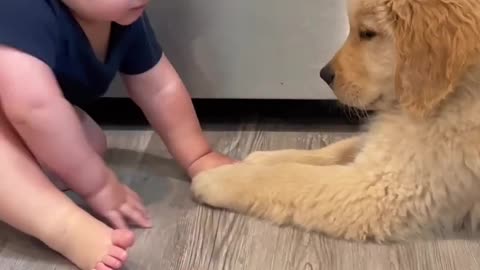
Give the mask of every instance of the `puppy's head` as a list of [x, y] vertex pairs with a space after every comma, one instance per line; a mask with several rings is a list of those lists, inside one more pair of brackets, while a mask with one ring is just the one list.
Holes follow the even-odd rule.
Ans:
[[432, 114], [454, 90], [471, 65], [478, 60], [480, 44], [480, 1], [474, 0], [350, 0], [348, 4], [349, 9], [350, 33], [344, 44], [334, 57], [320, 72], [321, 77], [334, 91], [340, 102], [348, 105], [365, 109], [387, 109], [398, 103], [411, 114], [421, 118]]

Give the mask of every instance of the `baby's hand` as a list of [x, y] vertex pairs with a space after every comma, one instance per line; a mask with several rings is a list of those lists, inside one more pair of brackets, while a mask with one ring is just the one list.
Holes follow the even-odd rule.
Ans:
[[133, 224], [144, 228], [150, 228], [152, 225], [151, 221], [147, 214], [146, 210], [139, 196], [127, 186], [120, 183], [113, 172], [111, 172], [104, 186], [97, 192], [87, 197], [86, 200], [92, 209], [97, 213], [108, 220], [116, 229], [128, 229], [127, 221]]

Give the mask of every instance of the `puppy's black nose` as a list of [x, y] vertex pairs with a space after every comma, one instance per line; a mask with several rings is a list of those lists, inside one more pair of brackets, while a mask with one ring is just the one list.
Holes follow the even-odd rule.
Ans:
[[327, 65], [321, 69], [320, 73], [320, 77], [329, 85], [331, 85], [333, 82], [335, 78], [335, 73], [331, 67], [330, 65]]

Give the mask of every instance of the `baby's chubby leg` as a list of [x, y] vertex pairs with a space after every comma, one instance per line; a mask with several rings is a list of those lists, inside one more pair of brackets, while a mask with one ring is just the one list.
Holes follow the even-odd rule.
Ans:
[[[141, 227], [148, 228], [152, 226], [150, 218], [148, 215], [141, 199], [135, 192], [125, 185], [121, 185], [122, 191], [126, 198], [119, 210], [114, 212], [109, 207], [121, 197], [119, 193], [117, 198], [112, 198], [112, 192], [120, 192], [120, 190], [112, 191], [111, 185], [88, 197], [82, 198], [87, 201], [90, 207], [96, 212], [108, 220], [110, 224], [117, 228], [128, 228], [128, 220], [134, 225], [140, 225]], [[88, 142], [98, 155], [103, 157], [107, 148], [106, 136], [100, 126], [85, 112], [78, 107], [74, 107], [78, 118], [79, 119], [85, 136]], [[48, 172], [50, 178], [60, 189], [64, 190], [69, 188], [54, 172]], [[78, 192], [73, 187], [71, 191]]]
[[37, 238], [53, 249], [66, 257], [83, 270], [119, 269], [126, 259], [127, 249], [133, 244], [134, 238], [133, 234], [126, 230], [113, 230], [93, 217], [77, 206], [67, 197], [52, 185], [48, 180], [31, 154], [24, 145], [3, 115], [0, 112], [0, 220], [31, 236]]
[[103, 131], [99, 125], [85, 112], [81, 109], [75, 106], [74, 108], [82, 124], [83, 129], [90, 144], [99, 155], [104, 156], [107, 149], [107, 142], [106, 137]]
[[[81, 122], [82, 126], [88, 141], [93, 148], [99, 155], [104, 156], [107, 149], [107, 142], [106, 137], [103, 131], [99, 125], [85, 112], [81, 109], [77, 107], [74, 107], [78, 117]], [[55, 185], [63, 191], [68, 190], [68, 188], [58, 176], [52, 172], [45, 169], [44, 170]]]

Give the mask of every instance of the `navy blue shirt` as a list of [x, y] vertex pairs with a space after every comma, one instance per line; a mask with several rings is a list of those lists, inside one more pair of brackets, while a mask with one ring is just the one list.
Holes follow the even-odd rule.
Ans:
[[69, 9], [59, 0], [0, 0], [0, 44], [18, 49], [43, 61], [52, 69], [66, 98], [74, 105], [82, 105], [90, 102], [103, 95], [108, 89], [117, 72], [133, 75], [145, 72], [154, 66], [160, 59], [163, 51], [157, 41], [146, 13], [131, 25], [122, 26], [113, 22], [107, 56], [104, 62], [100, 61], [96, 56], [84, 32], [72, 15]]

